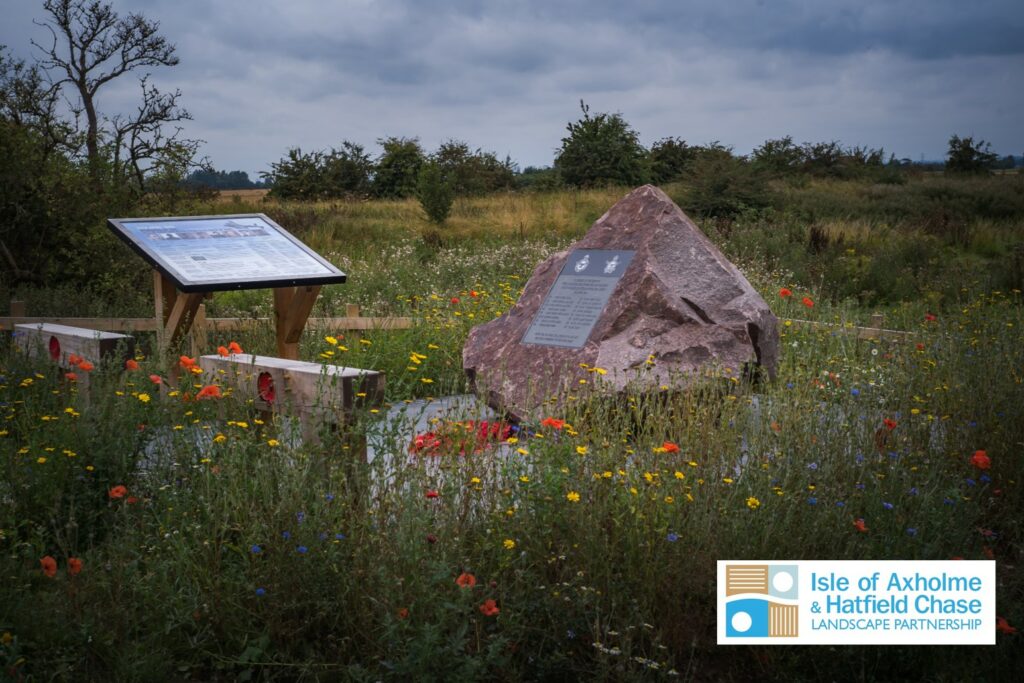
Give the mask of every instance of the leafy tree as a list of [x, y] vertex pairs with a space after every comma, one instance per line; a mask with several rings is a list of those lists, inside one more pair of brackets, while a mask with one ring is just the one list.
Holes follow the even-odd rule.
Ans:
[[418, 197], [422, 207], [430, 221], [439, 225], [444, 223], [450, 214], [455, 194], [450, 180], [446, 177], [441, 165], [436, 161], [432, 160], [421, 165], [418, 178]]
[[417, 138], [404, 138], [391, 137], [378, 140], [383, 150], [377, 161], [373, 182], [373, 191], [376, 196], [387, 198], [405, 198], [416, 194], [420, 169], [424, 162], [424, 154]]
[[140, 78], [141, 100], [133, 113], [102, 117], [98, 105], [98, 95], [103, 87], [130, 72], [156, 66], [174, 66], [179, 62], [174, 46], [158, 33], [160, 24], [135, 13], [121, 17], [106, 3], [95, 0], [45, 0], [43, 7], [48, 16], [39, 24], [50, 32], [50, 40], [44, 45], [32, 41], [42, 54], [39, 65], [50, 80], [50, 94], [60, 93], [71, 105], [76, 121], [84, 114], [85, 128], [80, 137], [90, 175], [98, 187], [106, 172], [116, 184], [130, 178], [140, 194], [145, 191], [147, 178], [152, 174], [164, 177], [171, 167], [192, 166], [200, 141], [182, 138], [180, 126], [168, 132], [164, 126], [191, 119], [190, 114], [179, 106], [180, 91], [165, 93], [148, 82], [148, 73]]
[[260, 174], [272, 186], [268, 196], [281, 199], [301, 199], [310, 200], [320, 198], [323, 188], [323, 154], [319, 152], [302, 153], [301, 148], [291, 148], [284, 159], [271, 164], [271, 171]]
[[661, 184], [670, 182], [680, 179], [688, 167], [698, 156], [698, 148], [688, 146], [686, 142], [678, 138], [668, 137], [655, 142], [652, 146], [649, 155], [651, 179], [654, 183]]
[[791, 136], [786, 136], [782, 138], [766, 140], [761, 146], [753, 150], [752, 161], [756, 167], [775, 175], [783, 175], [798, 172], [803, 159], [802, 149], [794, 143]]
[[197, 169], [189, 174], [185, 184], [221, 190], [229, 190], [252, 189], [260, 186], [250, 179], [247, 172], [239, 170], [229, 172], [210, 169]]
[[648, 181], [647, 152], [639, 141], [638, 135], [619, 114], [602, 113], [591, 116], [587, 105], [581, 101], [582, 119], [567, 124], [568, 136], [561, 139], [562, 146], [555, 160], [555, 165], [567, 185], [584, 187], [611, 184], [638, 185]]
[[770, 205], [772, 196], [762, 173], [744, 159], [718, 153], [711, 153], [699, 158], [686, 173], [687, 191], [681, 202], [685, 209], [698, 215], [731, 218], [745, 211], [764, 208]]
[[324, 197], [353, 197], [360, 198], [370, 196], [372, 188], [371, 183], [375, 165], [362, 146], [348, 141], [343, 141], [340, 149], [333, 149], [323, 157], [323, 169], [322, 176]]
[[976, 144], [972, 136], [961, 138], [954, 134], [950, 139], [945, 166], [945, 171], [953, 173], [987, 173], [997, 159], [997, 155], [991, 151], [990, 144], [980, 139]]
[[508, 158], [504, 161], [499, 161], [494, 153], [480, 150], [471, 151], [465, 142], [450, 140], [441, 145], [432, 158], [440, 167], [445, 177], [449, 179], [452, 189], [457, 196], [466, 196], [479, 195], [511, 188], [515, 185], [515, 164]]

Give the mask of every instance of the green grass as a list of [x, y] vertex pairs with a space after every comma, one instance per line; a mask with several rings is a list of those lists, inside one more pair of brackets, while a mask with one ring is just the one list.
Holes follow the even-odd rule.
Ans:
[[[998, 615], [1024, 625], [1024, 584], [1014, 567], [1021, 561], [1024, 410], [1021, 294], [947, 266], [933, 268], [904, 250], [922, 235], [906, 222], [883, 224], [867, 213], [825, 221], [830, 243], [816, 257], [807, 253], [810, 225], [793, 216], [764, 214], [707, 226], [780, 316], [847, 325], [884, 308], [888, 326], [913, 332], [910, 342], [882, 342], [784, 324], [778, 381], [754, 388], [722, 375], [683, 392], [642, 393], [613, 400], [582, 390], [544, 415], [568, 421], [560, 430], [532, 422], [513, 444], [479, 453], [411, 457], [405, 436], [385, 434], [386, 458], [363, 464], [350, 448], [381, 414], [361, 410], [347, 434], [328, 435], [322, 446], [294, 447], [278, 420], [256, 414], [244, 396], [184, 402], [202, 383], [163, 395], [147, 376], [167, 373], [166, 360], [145, 357], [138, 372], [98, 367], [89, 404], [62, 372], [6, 349], [0, 355], [0, 668], [5, 676], [86, 680], [635, 680], [1009, 679], [1019, 660], [1019, 635], [1000, 634], [995, 648], [863, 647], [719, 647], [715, 646], [715, 560], [723, 559], [997, 559]], [[314, 315], [341, 314], [341, 303], [359, 303], [369, 313], [414, 315], [420, 323], [411, 331], [347, 333], [334, 345], [323, 338], [336, 330], [312, 330], [302, 339], [302, 357], [386, 371], [388, 405], [465, 391], [460, 349], [470, 328], [508, 309], [537, 261], [582, 233], [620, 192], [611, 190], [574, 195], [504, 196], [459, 204], [441, 246], [422, 239], [425, 222], [411, 202], [253, 207], [292, 227], [282, 211], [292, 211], [299, 234], [350, 274], [350, 283], [328, 290]], [[924, 245], [978, 275], [1021, 233], [1003, 218], [974, 222], [990, 249]], [[268, 314], [269, 301], [263, 293], [221, 293], [209, 304], [211, 315]], [[247, 352], [274, 353], [270, 325], [238, 338]], [[881, 298], [829, 295], [850, 278], [873, 282]], [[460, 425], [437, 425], [459, 444], [475, 442]], [[981, 448], [992, 458], [991, 470], [978, 471], [969, 460]], [[55, 578], [44, 576], [39, 560], [49, 554], [59, 563]], [[61, 305], [56, 295], [40, 293], [29, 308]], [[854, 190], [815, 181], [810, 190], [827, 194]], [[83, 560], [81, 574], [67, 573], [69, 556]], [[492, 599], [501, 612], [487, 617], [479, 608]], [[783, 285], [798, 292], [793, 301], [777, 297]], [[476, 578], [473, 588], [455, 583], [464, 572]], [[109, 498], [117, 485], [128, 487], [126, 498]], [[894, 295], [902, 277], [908, 294]]]

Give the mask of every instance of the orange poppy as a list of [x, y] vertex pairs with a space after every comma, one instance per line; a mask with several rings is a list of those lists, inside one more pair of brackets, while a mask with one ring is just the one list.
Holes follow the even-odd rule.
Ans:
[[78, 364], [78, 369], [84, 372], [89, 372], [94, 369], [94, 365], [90, 362], [83, 359]]
[[853, 523], [856, 529], [860, 532], [865, 533], [869, 531], [868, 527], [867, 527], [865, 522], [863, 518], [858, 518]]
[[84, 359], [76, 354], [72, 353], [68, 357], [68, 363], [73, 366], [77, 365], [83, 361]]
[[228, 350], [229, 350], [231, 354], [242, 354], [243, 351], [240, 345], [235, 341], [231, 341], [228, 346]]
[[118, 485], [111, 488], [108, 492], [109, 498], [114, 499], [120, 499], [124, 497], [127, 493], [127, 488], [123, 485]]
[[139, 363], [133, 359], [127, 359], [125, 362], [125, 369], [129, 371], [134, 371], [139, 369]]
[[1015, 634], [1017, 631], [1017, 629], [1009, 624], [1006, 618], [997, 616], [997, 620], [996, 629], [1001, 632], [1007, 634]]
[[78, 378], [77, 374], [73, 372], [69, 372], [65, 373], [65, 379], [72, 382], [77, 382]]
[[204, 386], [198, 393], [196, 399], [215, 398], [221, 398], [222, 395], [220, 387], [216, 385]]
[[779, 289], [779, 296], [782, 298], [786, 298], [792, 296], [793, 294], [791, 290], [784, 287]]
[[179, 361], [180, 366], [184, 369], [190, 370], [194, 368], [196, 364], [195, 359], [190, 358], [184, 355], [181, 355]]
[[40, 561], [41, 569], [46, 576], [51, 578], [55, 576], [57, 571], [57, 562], [52, 556], [46, 555]]
[[224, 357], [228, 357], [229, 355], [228, 349], [224, 346], [218, 346], [217, 351], [220, 356]]
[[991, 465], [991, 461], [984, 450], [976, 450], [970, 461], [972, 465], [982, 470], [986, 470], [990, 468]]
[[668, 453], [677, 453], [680, 451], [680, 447], [676, 444], [669, 441], [665, 441], [661, 447]]
[[74, 557], [69, 557], [67, 562], [68, 566], [68, 571], [69, 575], [74, 576], [80, 573], [82, 569], [83, 565], [82, 560], [78, 558]]
[[541, 426], [550, 427], [559, 430], [563, 428], [566, 421], [548, 417], [541, 422]]
[[409, 612], [408, 608], [403, 607], [398, 610], [397, 614], [397, 618], [403, 620], [409, 617]]
[[476, 584], [476, 579], [474, 575], [468, 573], [463, 572], [456, 580], [457, 585], [462, 588], [473, 588]]
[[813, 300], [808, 297], [803, 297], [802, 302], [806, 307], [810, 308], [814, 306], [814, 304]]
[[150, 374], [149, 378], [154, 384], [158, 385], [162, 383], [162, 379], [160, 376], [155, 374]]
[[489, 599], [479, 606], [480, 612], [486, 616], [495, 616], [501, 611], [496, 605], [495, 599]]

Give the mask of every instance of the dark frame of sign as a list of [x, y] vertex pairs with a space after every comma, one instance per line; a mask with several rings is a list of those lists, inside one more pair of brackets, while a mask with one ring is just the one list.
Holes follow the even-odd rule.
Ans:
[[[263, 213], [203, 216], [130, 218], [111, 218], [106, 222], [116, 235], [182, 292], [188, 293], [246, 289], [313, 286], [346, 282], [346, 275]], [[268, 237], [285, 257], [304, 264], [307, 271], [289, 274], [284, 272], [262, 277], [248, 275], [232, 277], [229, 272], [222, 277], [191, 277], [177, 268], [164, 252], [187, 243], [230, 250], [232, 246], [245, 245], [244, 240], [255, 237]], [[255, 225], [230, 229], [237, 233], [249, 229], [266, 230], [259, 236], [235, 235], [215, 235], [218, 228], [211, 226], [202, 231], [184, 231], [194, 237], [204, 236], [202, 240], [146, 239], [143, 230], [161, 232], [161, 225], [209, 222], [228, 222], [240, 220], [254, 221]], [[162, 228], [167, 235], [175, 236], [180, 228]], [[167, 249], [160, 250], [165, 240]], [[229, 237], [222, 240], [216, 237]]]

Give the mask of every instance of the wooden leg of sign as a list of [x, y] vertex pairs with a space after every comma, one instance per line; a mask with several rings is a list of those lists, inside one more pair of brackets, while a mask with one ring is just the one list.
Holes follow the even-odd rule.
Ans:
[[[155, 315], [158, 322], [158, 346], [161, 356], [166, 355], [169, 350], [183, 338], [196, 316], [198, 309], [204, 298], [204, 293], [185, 293], [178, 290], [173, 282], [157, 271], [153, 271]], [[179, 374], [179, 363], [172, 362], [169, 367], [170, 379], [176, 381]]]
[[279, 357], [297, 360], [299, 358], [298, 345], [304, 327], [321, 288], [317, 286], [283, 287], [274, 289], [277, 349]]

